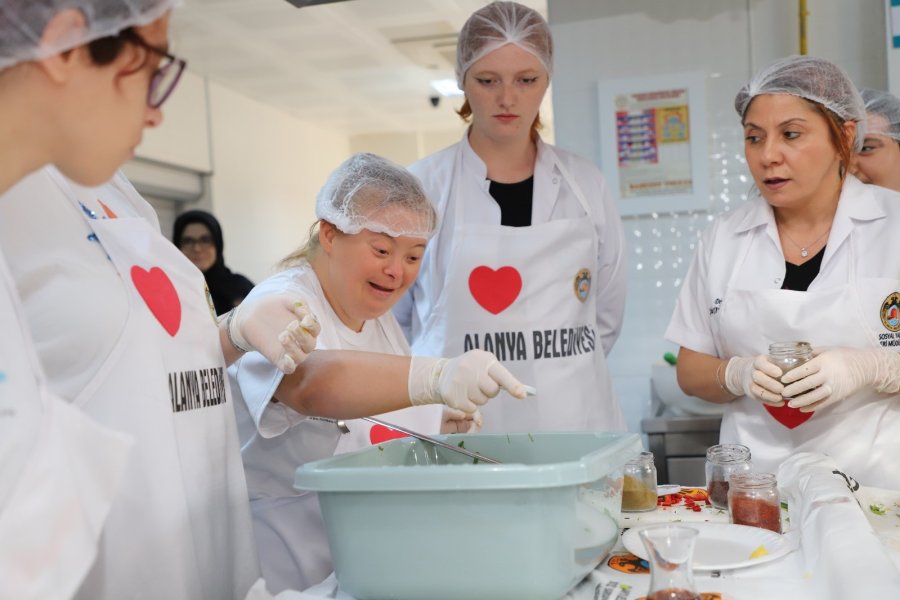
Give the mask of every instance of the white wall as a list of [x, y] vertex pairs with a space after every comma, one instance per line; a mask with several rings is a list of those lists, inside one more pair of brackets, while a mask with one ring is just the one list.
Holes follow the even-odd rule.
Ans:
[[[610, 78], [653, 76], [676, 72], [701, 71], [707, 74], [706, 94], [710, 173], [710, 200], [705, 210], [649, 215], [624, 220], [629, 252], [629, 292], [622, 335], [610, 356], [610, 366], [630, 429], [638, 431], [640, 419], [649, 408], [649, 367], [666, 352], [678, 349], [662, 338], [699, 235], [713, 216], [744, 201], [750, 181], [743, 161], [742, 138], [733, 103], [735, 93], [754, 71], [774, 58], [799, 52], [798, 2], [782, 0], [548, 0], [549, 18], [555, 41], [555, 70], [553, 90], [554, 124], [557, 144], [601, 163], [597, 100], [597, 83]], [[884, 87], [886, 83], [883, 0], [816, 0], [808, 3], [808, 52], [834, 61], [844, 67], [859, 86]]]
[[[208, 188], [196, 203], [164, 208], [172, 213], [196, 207], [211, 210], [219, 219], [223, 227], [226, 265], [257, 282], [270, 274], [275, 263], [304, 242], [313, 219], [316, 194], [330, 172], [349, 155], [348, 137], [324, 130], [293, 116], [241, 95], [187, 71], [165, 107], [163, 123], [159, 128], [147, 131], [136, 154], [141, 159], [149, 159], [153, 168], [175, 167], [157, 178], [162, 188], [173, 182], [172, 177], [194, 177], [201, 186], [204, 174]], [[134, 169], [148, 165], [128, 165]]]
[[349, 155], [348, 138], [322, 129], [234, 92], [216, 83], [209, 83], [213, 175], [211, 179], [212, 210], [223, 222], [226, 264], [257, 282], [269, 275], [274, 264], [305, 241], [309, 227], [314, 220], [315, 196], [330, 172]]
[[194, 170], [200, 172], [209, 172], [212, 167], [209, 149], [209, 130], [208, 125], [206, 80], [202, 77], [186, 70], [175, 89], [164, 105], [164, 116], [162, 125], [158, 128], [145, 130], [142, 142], [136, 152], [138, 157]]

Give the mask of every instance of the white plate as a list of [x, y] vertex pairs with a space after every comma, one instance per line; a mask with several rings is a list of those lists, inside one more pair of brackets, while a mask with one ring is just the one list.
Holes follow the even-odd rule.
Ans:
[[[699, 534], [696, 542], [693, 559], [693, 569], [705, 571], [734, 569], [758, 565], [783, 557], [793, 549], [786, 538], [769, 530], [741, 525], [724, 523], [690, 522], [683, 525], [699, 530]], [[654, 525], [646, 525], [628, 529], [622, 536], [622, 543], [628, 551], [645, 560], [650, 559], [638, 534], [638, 530]], [[769, 553], [760, 557], [751, 559], [750, 555], [762, 544]]]
[[676, 494], [682, 490], [682, 486], [677, 484], [666, 484], [662, 485], [657, 485], [657, 492], [658, 496], [663, 496], [672, 494]]

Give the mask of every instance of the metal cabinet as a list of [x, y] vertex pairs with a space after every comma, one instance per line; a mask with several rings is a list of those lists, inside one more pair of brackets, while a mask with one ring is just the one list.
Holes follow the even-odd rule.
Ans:
[[660, 416], [642, 420], [642, 430], [648, 437], [649, 450], [653, 453], [660, 484], [673, 483], [685, 485], [700, 486], [705, 485], [705, 456], [707, 448], [718, 443], [721, 417], [701, 416]]

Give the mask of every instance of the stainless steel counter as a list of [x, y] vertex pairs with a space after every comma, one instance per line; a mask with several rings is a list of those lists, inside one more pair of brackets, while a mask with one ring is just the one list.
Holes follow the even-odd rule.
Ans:
[[649, 450], [653, 452], [658, 475], [658, 483], [662, 484], [671, 483], [694, 486], [705, 486], [705, 456], [707, 448], [718, 443], [721, 416], [658, 416], [641, 420], [642, 430], [648, 437]]

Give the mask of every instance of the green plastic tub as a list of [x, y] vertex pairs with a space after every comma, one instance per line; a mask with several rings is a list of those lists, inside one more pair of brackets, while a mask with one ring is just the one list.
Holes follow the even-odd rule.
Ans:
[[624, 463], [643, 449], [638, 435], [622, 433], [524, 433], [439, 436], [441, 440], [496, 459], [504, 464], [473, 463], [471, 458], [421, 441], [405, 438], [304, 465], [296, 470], [295, 488], [318, 492], [338, 580], [343, 590], [359, 600], [558, 600], [604, 559], [617, 540]]

